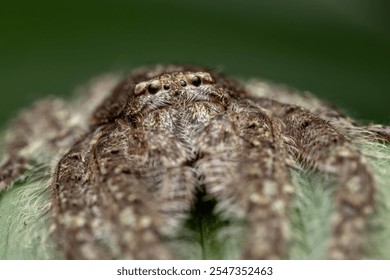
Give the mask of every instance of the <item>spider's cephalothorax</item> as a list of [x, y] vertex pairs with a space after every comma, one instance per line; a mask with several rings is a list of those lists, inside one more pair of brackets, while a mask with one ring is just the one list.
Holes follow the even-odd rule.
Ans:
[[148, 259], [177, 257], [161, 237], [174, 236], [180, 225], [183, 215], [189, 211], [200, 188], [219, 203], [219, 209], [227, 216], [246, 220], [248, 227], [241, 254], [241, 258], [285, 258], [289, 237], [289, 205], [294, 193], [289, 171], [292, 167], [312, 169], [337, 177], [338, 185], [334, 200], [336, 209], [327, 258], [359, 258], [363, 256], [364, 243], [368, 218], [375, 205], [375, 185], [373, 175], [352, 138], [358, 136], [389, 142], [390, 128], [374, 125], [361, 127], [330, 106], [308, 95], [301, 95], [288, 89], [254, 81], [246, 86], [200, 67], [168, 65], [139, 69], [117, 85], [116, 77], [106, 76], [95, 82], [85, 99], [70, 106], [61, 100], [51, 99], [38, 103], [16, 120], [8, 137], [6, 153], [0, 175], [0, 191], [8, 186], [26, 170], [32, 160], [50, 161], [52, 154], [60, 154], [49, 181], [53, 230], [64, 258], [125, 258]]

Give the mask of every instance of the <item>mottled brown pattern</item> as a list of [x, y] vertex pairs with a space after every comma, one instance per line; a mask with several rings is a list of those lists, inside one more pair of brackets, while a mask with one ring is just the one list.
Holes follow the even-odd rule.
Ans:
[[[354, 143], [354, 136], [358, 134], [374, 140], [390, 141], [390, 128], [378, 125], [360, 126], [332, 106], [319, 100], [308, 94], [300, 94], [290, 89], [256, 81], [242, 84], [211, 71], [195, 66], [169, 65], [138, 69], [121, 82], [111, 76], [102, 77], [92, 84], [86, 97], [72, 105], [57, 99], [49, 99], [38, 103], [15, 121], [9, 133], [5, 157], [0, 174], [0, 191], [5, 189], [25, 171], [31, 161], [49, 161], [55, 166], [49, 184], [52, 195], [53, 231], [58, 241], [61, 254], [68, 259], [160, 259], [177, 258], [176, 254], [163, 241], [163, 236], [174, 236], [195, 199], [196, 192], [201, 189], [218, 201], [220, 210], [228, 217], [247, 220], [248, 228], [241, 255], [245, 259], [275, 259], [286, 258], [289, 239], [289, 205], [295, 189], [290, 185], [289, 170], [296, 163], [339, 178], [335, 198], [336, 212], [333, 222], [333, 233], [329, 244], [328, 257], [338, 259], [356, 259], [364, 256], [364, 240], [370, 215], [375, 206], [375, 182], [362, 154]], [[57, 161], [53, 155], [59, 155]]]

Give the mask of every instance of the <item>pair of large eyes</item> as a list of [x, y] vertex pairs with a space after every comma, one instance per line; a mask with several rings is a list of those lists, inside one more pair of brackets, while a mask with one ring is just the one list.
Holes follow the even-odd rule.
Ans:
[[[152, 94], [154, 94], [158, 92], [159, 90], [160, 89], [158, 84], [156, 83], [151, 83], [148, 87], [148, 92]], [[201, 85], [202, 84], [202, 80], [199, 76], [195, 75], [191, 78], [191, 84], [197, 87]], [[180, 84], [182, 87], [186, 87], [187, 86], [187, 82], [184, 80], [180, 80]], [[163, 86], [164, 90], [168, 90], [170, 89], [170, 85], [168, 84], [166, 84]]]

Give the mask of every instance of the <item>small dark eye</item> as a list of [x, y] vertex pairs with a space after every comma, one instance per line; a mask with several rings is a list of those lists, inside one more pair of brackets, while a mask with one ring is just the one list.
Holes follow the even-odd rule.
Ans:
[[157, 93], [159, 89], [158, 85], [152, 83], [152, 85], [151, 83], [148, 87], [148, 92], [152, 94], [153, 94]]
[[169, 90], [170, 89], [170, 85], [168, 84], [164, 84], [163, 88], [166, 90]]
[[200, 82], [202, 82], [200, 77], [198, 76], [194, 76], [191, 80], [192, 84], [197, 87], [198, 86], [202, 83]]
[[184, 87], [187, 85], [186, 81], [182, 80], [180, 80], [180, 84], [183, 88]]

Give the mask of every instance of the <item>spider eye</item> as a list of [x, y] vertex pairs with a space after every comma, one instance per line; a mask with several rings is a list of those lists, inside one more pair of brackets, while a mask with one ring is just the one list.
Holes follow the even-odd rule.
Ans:
[[152, 83], [148, 86], [148, 91], [149, 93], [154, 94], [158, 92], [159, 88], [160, 87], [156, 84]]
[[193, 78], [192, 76], [191, 82], [193, 85], [197, 87], [200, 86], [200, 85], [202, 82], [201, 78], [198, 76], [194, 76]]
[[186, 81], [182, 80], [180, 80], [180, 84], [183, 88], [184, 87], [187, 85]]
[[164, 84], [163, 88], [165, 89], [163, 90], [169, 90], [170, 89], [170, 85], [168, 84]]

